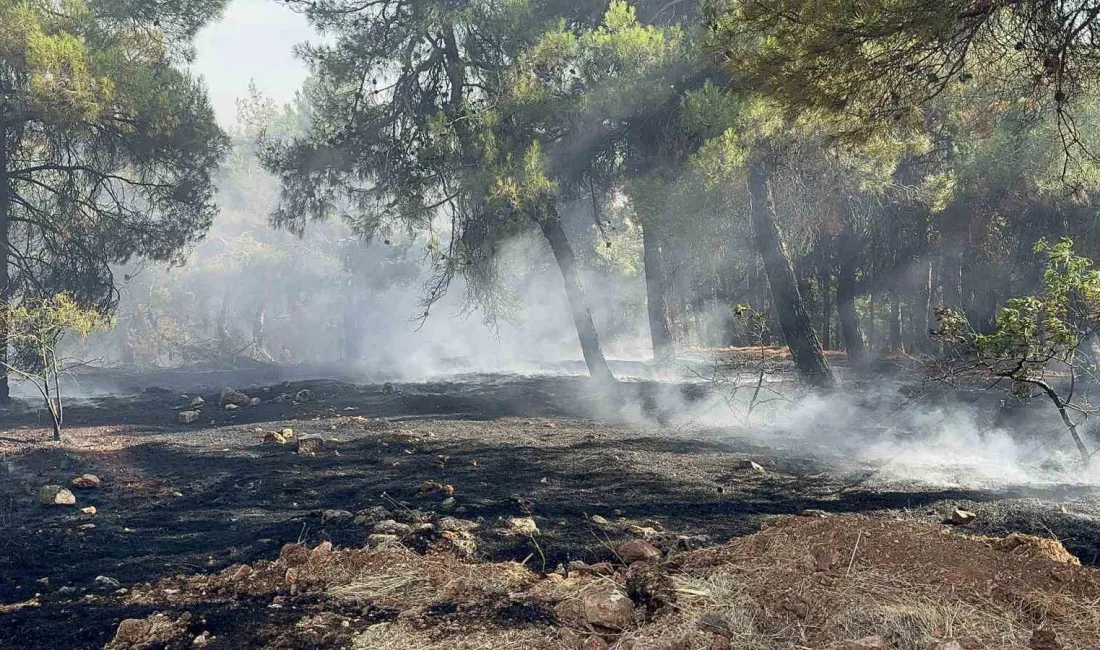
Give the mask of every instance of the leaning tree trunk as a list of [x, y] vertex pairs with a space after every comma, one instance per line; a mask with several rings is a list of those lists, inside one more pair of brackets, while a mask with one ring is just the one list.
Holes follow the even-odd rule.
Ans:
[[657, 361], [669, 361], [675, 358], [675, 349], [673, 344], [665, 298], [667, 286], [660, 246], [653, 227], [643, 224], [643, 261], [646, 286], [648, 319], [654, 356]]
[[801, 378], [809, 384], [823, 388], [832, 388], [835, 384], [835, 378], [826, 360], [817, 336], [814, 331], [775, 220], [767, 166], [758, 162], [749, 165], [748, 185], [751, 217], [757, 245], [762, 256], [775, 307], [785, 339]]
[[831, 348], [832, 303], [831, 275], [832, 273], [831, 252], [828, 242], [822, 242], [820, 246], [817, 258], [817, 267], [821, 298], [821, 342], [823, 350], [827, 350]]
[[551, 205], [538, 221], [539, 225], [551, 248], [563, 277], [565, 289], [584, 358], [591, 377], [601, 382], [613, 382], [614, 378], [601, 349], [597, 330], [595, 326], [579, 274], [574, 253], [563, 228], [561, 220], [555, 208]]
[[[12, 292], [10, 285], [9, 263], [10, 259], [10, 230], [11, 188], [8, 173], [7, 128], [0, 123], [0, 306], [7, 306], [11, 298]], [[10, 395], [9, 374], [6, 367], [8, 360], [8, 332], [5, 324], [0, 322], [0, 407], [10, 403]]]

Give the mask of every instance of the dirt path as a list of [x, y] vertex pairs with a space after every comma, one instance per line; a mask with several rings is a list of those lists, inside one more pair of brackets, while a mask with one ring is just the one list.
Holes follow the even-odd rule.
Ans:
[[[541, 536], [479, 539], [478, 557], [487, 560], [525, 560], [539, 571], [577, 560], [591, 563], [613, 559], [613, 547], [627, 538], [592, 524], [592, 515], [716, 543], [758, 531], [762, 517], [811, 509], [939, 522], [957, 505], [978, 512], [970, 532], [999, 535], [1014, 531], [1058, 538], [1087, 565], [1100, 558], [1100, 504], [1094, 491], [1078, 489], [951, 490], [876, 482], [865, 468], [842, 460], [811, 460], [797, 443], [779, 452], [729, 432], [619, 424], [585, 415], [606, 407], [578, 380], [483, 378], [477, 381], [401, 386], [395, 395], [379, 387], [312, 381], [252, 389], [265, 403], [231, 412], [207, 408], [201, 427], [175, 424], [179, 392], [150, 392], [134, 398], [109, 398], [72, 409], [65, 444], [39, 444], [46, 435], [29, 412], [9, 419], [0, 434], [0, 604], [8, 604], [0, 631], [0, 648], [101, 648], [122, 619], [151, 613], [95, 588], [98, 575], [118, 580], [123, 588], [177, 574], [211, 571], [275, 556], [286, 542], [329, 540], [338, 547], [360, 547], [371, 530], [348, 517], [322, 518], [324, 510], [356, 512], [379, 505], [391, 511], [449, 514], [490, 524], [506, 517], [533, 516]], [[77, 508], [37, 506], [36, 489], [50, 482], [63, 485], [84, 472], [99, 476], [100, 488], [77, 492]], [[298, 456], [289, 446], [263, 446], [263, 432], [284, 429], [325, 436], [329, 449], [315, 456]], [[445, 492], [423, 492], [425, 480], [455, 487], [452, 502]], [[657, 388], [640, 383], [628, 389], [645, 404]], [[312, 390], [312, 399], [273, 401], [274, 396]], [[258, 606], [241, 602], [238, 617]], [[98, 509], [93, 517], [78, 510], [89, 505]], [[216, 392], [203, 392], [208, 404], [217, 401]]]

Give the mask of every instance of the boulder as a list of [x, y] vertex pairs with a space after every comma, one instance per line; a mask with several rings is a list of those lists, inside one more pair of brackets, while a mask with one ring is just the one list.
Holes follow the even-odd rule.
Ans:
[[101, 482], [99, 478], [92, 474], [86, 474], [72, 479], [71, 484], [74, 487], [80, 489], [92, 489], [98, 487]]
[[240, 407], [239, 405], [231, 403], [224, 405], [224, 410], [229, 411], [234, 411], [239, 409]]
[[93, 516], [97, 514], [97, 508], [94, 506], [89, 506], [81, 509], [81, 513], [86, 515]]
[[607, 519], [599, 515], [591, 515], [590, 519], [592, 523], [598, 526], [608, 526], [609, 524]]
[[510, 534], [525, 535], [538, 535], [540, 531], [532, 517], [514, 517], [505, 519], [506, 529]]
[[144, 642], [150, 634], [152, 627], [152, 623], [144, 619], [125, 619], [119, 625], [114, 638], [113, 645], [123, 647], [132, 646], [136, 646]]
[[249, 406], [259, 406], [261, 403], [261, 399], [258, 397], [251, 397], [248, 403]]
[[178, 412], [178, 421], [182, 424], [191, 424], [198, 421], [200, 417], [200, 412], [196, 410], [189, 410], [185, 411]]
[[305, 435], [297, 438], [297, 453], [305, 455], [312, 455], [320, 452], [324, 450], [324, 440], [321, 436], [315, 435]]
[[316, 547], [310, 551], [309, 561], [314, 564], [324, 561], [331, 557], [333, 552], [333, 546], [331, 542], [326, 540], [322, 542]]
[[321, 520], [322, 524], [330, 522], [352, 519], [354, 515], [349, 511], [337, 509], [329, 509], [323, 511], [321, 514]]
[[303, 389], [298, 391], [295, 395], [295, 400], [301, 402], [308, 402], [314, 400], [314, 394], [312, 390], [308, 389]]
[[743, 471], [762, 475], [767, 473], [764, 467], [753, 461], [745, 459], [738, 462], [737, 468]]
[[287, 441], [284, 436], [276, 432], [269, 432], [264, 435], [263, 442], [264, 445], [271, 445], [275, 446], [279, 445], [283, 445], [287, 443]]
[[192, 409], [197, 408], [205, 404], [204, 398], [200, 396], [196, 396], [190, 400], [189, 405]]
[[619, 556], [625, 564], [631, 564], [635, 562], [652, 560], [661, 557], [661, 551], [644, 540], [636, 539], [622, 545], [616, 550]]
[[634, 604], [626, 595], [616, 590], [611, 590], [588, 593], [583, 600], [583, 611], [585, 619], [590, 625], [616, 631], [622, 631], [629, 627], [633, 620]]
[[294, 433], [293, 429], [289, 428], [284, 428], [278, 432], [286, 439], [288, 440], [293, 437], [294, 437]]
[[109, 590], [118, 589], [121, 585], [120, 581], [111, 577], [99, 575], [95, 578], [94, 582], [96, 589]]
[[955, 508], [950, 515], [948, 520], [952, 525], [961, 526], [970, 524], [975, 520], [977, 515], [973, 512], [957, 508]]
[[221, 392], [219, 400], [219, 405], [223, 407], [228, 405], [243, 406], [248, 405], [250, 401], [250, 397], [244, 393], [236, 390], [230, 387], [226, 387]]
[[376, 534], [397, 535], [406, 535], [410, 533], [412, 529], [410, 525], [398, 522], [391, 519], [377, 522], [372, 528], [372, 532]]
[[39, 501], [42, 505], [53, 506], [51, 505], [71, 506], [76, 504], [76, 499], [74, 494], [69, 490], [58, 485], [47, 485], [40, 488], [38, 495]]

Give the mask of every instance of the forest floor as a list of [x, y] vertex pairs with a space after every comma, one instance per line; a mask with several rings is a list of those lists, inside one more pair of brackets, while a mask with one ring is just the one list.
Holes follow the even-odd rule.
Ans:
[[[239, 388], [262, 401], [230, 412], [217, 407], [220, 387], [150, 389], [135, 395], [87, 399], [69, 408], [64, 442], [53, 443], [39, 413], [29, 410], [0, 415], [0, 648], [605, 648], [888, 648], [903, 650], [974, 648], [1097, 648], [1100, 623], [1100, 490], [1087, 484], [1033, 484], [951, 487], [886, 476], [840, 449], [818, 449], [804, 439], [747, 435], [745, 431], [675, 421], [659, 427], [647, 416], [667, 402], [667, 386], [633, 381], [615, 398], [593, 394], [585, 381], [567, 377], [476, 376], [446, 382], [383, 386], [316, 380]], [[98, 488], [75, 489], [75, 506], [41, 506], [38, 491], [47, 484], [67, 486], [84, 473], [100, 478]], [[177, 411], [197, 394], [206, 400], [199, 423], [180, 425]], [[326, 448], [313, 455], [295, 453], [296, 439], [320, 434]], [[286, 445], [263, 444], [264, 435], [288, 428], [295, 434]], [[957, 508], [975, 513], [966, 526], [945, 525]], [[653, 554], [660, 556], [627, 568], [630, 553]], [[677, 389], [687, 402], [698, 397], [696, 388]]]

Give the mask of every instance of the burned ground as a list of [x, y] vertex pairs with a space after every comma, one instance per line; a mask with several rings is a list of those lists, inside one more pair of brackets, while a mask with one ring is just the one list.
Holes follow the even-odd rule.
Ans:
[[[478, 535], [476, 559], [495, 562], [517, 561], [539, 575], [575, 560], [591, 563], [613, 560], [630, 524], [690, 539], [692, 544], [717, 544], [758, 531], [765, 517], [815, 511], [939, 523], [957, 506], [978, 513], [969, 533], [999, 536], [1017, 532], [1057, 538], [1086, 565], [1097, 564], [1100, 553], [1100, 508], [1095, 491], [1084, 487], [1004, 487], [993, 490], [948, 489], [878, 480], [871, 467], [847, 460], [842, 453], [810, 453], [806, 441], [776, 439], [766, 446], [736, 431], [646, 424], [637, 414], [660, 402], [659, 387], [639, 382], [623, 388], [642, 405], [638, 411], [612, 413], [576, 379], [483, 377], [468, 381], [388, 387], [314, 381], [249, 388], [265, 402], [235, 411], [216, 409], [217, 389], [199, 391], [208, 404], [198, 425], [177, 425], [181, 388], [96, 400], [71, 408], [65, 443], [41, 443], [48, 436], [29, 411], [6, 419], [0, 475], [0, 603], [5, 607], [0, 646], [28, 648], [100, 648], [111, 639], [120, 621], [162, 611], [175, 617], [185, 611], [216, 632], [217, 647], [261, 647], [305, 615], [328, 611], [316, 602], [296, 601], [292, 608], [270, 608], [271, 598], [236, 599], [231, 603], [147, 604], [95, 585], [99, 575], [118, 580], [125, 589], [179, 575], [215, 572], [235, 565], [275, 559], [285, 543], [330, 541], [339, 548], [362, 548], [371, 529], [349, 517], [321, 518], [326, 509], [355, 513], [374, 506], [426, 519], [446, 513], [491, 529], [510, 517], [533, 517], [539, 536]], [[77, 492], [77, 508], [38, 506], [36, 489], [86, 473], [102, 478], [99, 488]], [[314, 457], [295, 454], [292, 446], [261, 445], [264, 433], [285, 428], [326, 437], [327, 449]], [[546, 613], [512, 604], [509, 616], [536, 618]], [[454, 488], [453, 503], [444, 492], [423, 490], [426, 480]], [[309, 389], [313, 399], [274, 401], [279, 394], [295, 395]], [[363, 620], [392, 618], [384, 611], [371, 611]], [[89, 505], [98, 509], [94, 517], [79, 512]], [[594, 514], [614, 525], [593, 524]]]

